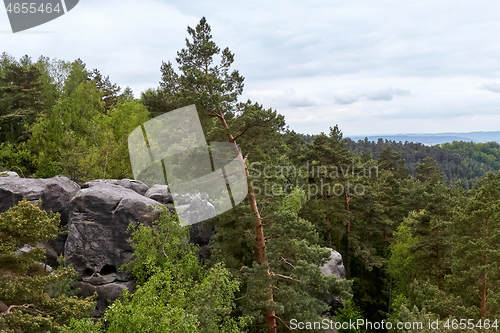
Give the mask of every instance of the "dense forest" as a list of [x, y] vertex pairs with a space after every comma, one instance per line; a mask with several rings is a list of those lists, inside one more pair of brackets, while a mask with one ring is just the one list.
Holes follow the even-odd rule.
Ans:
[[424, 158], [430, 157], [438, 163], [439, 169], [447, 181], [451, 183], [459, 182], [465, 187], [470, 189], [473, 185], [475, 180], [488, 172], [500, 170], [500, 145], [496, 142], [483, 143], [461, 142], [446, 143], [441, 145], [431, 146], [427, 146], [420, 143], [406, 142], [398, 142], [379, 139], [377, 142], [370, 142], [366, 140], [361, 140], [356, 143], [347, 138], [348, 145], [351, 150], [361, 154], [368, 153], [376, 159], [385, 154], [390, 154], [395, 152], [401, 155], [411, 175], [415, 176], [418, 163], [422, 162]]
[[[244, 78], [233, 66], [235, 54], [215, 43], [204, 17], [195, 28], [188, 28], [185, 47], [178, 52], [176, 58], [162, 63], [160, 84], [136, 98], [130, 88], [123, 89], [97, 69], [88, 69], [83, 60], [67, 61], [42, 57], [35, 61], [27, 55], [18, 60], [5, 53], [0, 57], [0, 171], [11, 170], [24, 177], [47, 178], [62, 174], [81, 184], [91, 179], [132, 178], [127, 142], [129, 133], [150, 118], [195, 103], [208, 141], [231, 142], [241, 150], [249, 177], [248, 198], [236, 208], [209, 221], [216, 229], [210, 243], [211, 257], [200, 262], [195, 245], [185, 242], [188, 229], [180, 226], [174, 214], [166, 212], [151, 226], [132, 226], [130, 239], [135, 259], [122, 268], [136, 277], [137, 289], [127, 292], [106, 310], [104, 317], [93, 318], [93, 298], [81, 298], [73, 287], [77, 273], [61, 259], [53, 274], [35, 267], [45, 254], [42, 249], [19, 255], [18, 248], [55, 238], [60, 232], [58, 215], [42, 211], [36, 204], [24, 201], [0, 215], [0, 331], [5, 332], [289, 332], [292, 320], [316, 323], [326, 318], [342, 322], [359, 319], [398, 322], [441, 320], [443, 333], [465, 318], [470, 332], [491, 330], [500, 316], [500, 145], [494, 142], [482, 144], [459, 142], [430, 147], [417, 143], [353, 141], [344, 138], [340, 128], [333, 123], [329, 132], [307, 137], [290, 130], [280, 112], [243, 98]], [[330, 248], [342, 253], [347, 279], [321, 274], [320, 267], [330, 256]], [[365, 328], [339, 330], [344, 332], [381, 331]], [[392, 329], [403, 332], [428, 330]]]

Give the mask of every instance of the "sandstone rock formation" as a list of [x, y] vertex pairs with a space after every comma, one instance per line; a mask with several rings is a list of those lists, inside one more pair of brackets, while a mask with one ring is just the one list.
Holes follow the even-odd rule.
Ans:
[[[127, 179], [121, 180], [106, 179], [89, 181], [81, 187], [66, 177], [59, 176], [48, 179], [35, 179], [21, 178], [14, 172], [0, 172], [0, 212], [4, 212], [24, 198], [31, 201], [42, 201], [41, 208], [49, 211], [61, 213], [61, 225], [67, 229], [67, 235], [49, 244], [39, 244], [47, 249], [47, 266], [55, 267], [58, 255], [64, 255], [67, 263], [72, 264], [80, 274], [78, 286], [85, 297], [97, 291], [98, 297], [97, 315], [102, 314], [106, 306], [115, 300], [126, 289], [134, 289], [134, 282], [126, 272], [121, 271], [120, 267], [132, 257], [132, 249], [128, 241], [129, 236], [128, 227], [130, 223], [138, 222], [148, 224], [158, 217], [161, 210], [172, 206], [173, 199], [166, 185], [155, 185], [150, 188], [142, 182]], [[210, 257], [208, 244], [215, 231], [213, 224], [207, 222], [191, 225], [190, 240], [200, 246], [200, 258], [205, 259]], [[202, 194], [175, 196], [178, 210], [184, 209], [191, 214], [196, 214], [199, 210], [215, 209]], [[330, 259], [320, 270], [325, 274], [346, 278], [341, 255], [332, 249]], [[334, 298], [326, 300], [330, 303], [335, 302]], [[18, 251], [30, 250], [26, 247]]]
[[326, 275], [335, 275], [342, 279], [346, 279], [346, 275], [345, 268], [343, 262], [342, 255], [338, 252], [332, 249], [330, 249], [331, 254], [330, 255], [330, 259], [321, 267], [321, 271]]
[[73, 265], [80, 274], [81, 280], [79, 286], [85, 295], [90, 295], [95, 291], [99, 294], [98, 305], [98, 311], [102, 309], [122, 293], [125, 288], [131, 289], [134, 285], [131, 278], [126, 272], [122, 272], [118, 269], [132, 258], [132, 249], [128, 241], [129, 235], [128, 228], [129, 224], [137, 221], [148, 224], [159, 216], [162, 204], [145, 197], [131, 189], [105, 182], [98, 182], [77, 192], [70, 202], [69, 207], [68, 237], [65, 244], [64, 255], [68, 263]]

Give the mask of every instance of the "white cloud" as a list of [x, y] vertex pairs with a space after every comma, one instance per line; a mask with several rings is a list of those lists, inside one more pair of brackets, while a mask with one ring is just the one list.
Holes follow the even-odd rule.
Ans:
[[344, 94], [335, 96], [335, 103], [339, 104], [346, 105], [352, 104], [361, 101], [392, 101], [394, 97], [399, 96], [406, 96], [410, 95], [410, 91], [403, 89], [398, 89], [388, 88], [364, 93], [352, 93]]
[[236, 54], [237, 69], [247, 78], [245, 95], [284, 114], [294, 129], [310, 133], [325, 131], [337, 122], [347, 134], [448, 131], [497, 130], [500, 117], [497, 110], [500, 100], [500, 86], [496, 83], [500, 75], [500, 45], [498, 41], [500, 2], [482, 0], [458, 3], [451, 0], [429, 2], [316, 0], [307, 3], [282, 0], [237, 2], [225, 0], [214, 2], [203, 1], [165, 0], [85, 0], [66, 15], [41, 27], [19, 34], [10, 34], [6, 14], [0, 9], [0, 37], [3, 50], [16, 56], [27, 54], [37, 57], [43, 55], [70, 60], [80, 57], [92, 68], [99, 68], [122, 86], [131, 86], [137, 93], [158, 84], [161, 60], [175, 60], [176, 51], [183, 47], [187, 25], [195, 25], [201, 16], [206, 16], [213, 29], [213, 35], [220, 45], [230, 47]]
[[492, 82], [490, 83], [486, 83], [481, 86], [482, 89], [495, 93], [500, 93], [500, 82]]

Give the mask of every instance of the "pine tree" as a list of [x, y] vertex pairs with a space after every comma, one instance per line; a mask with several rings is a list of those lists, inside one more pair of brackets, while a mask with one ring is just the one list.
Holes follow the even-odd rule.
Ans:
[[[283, 117], [270, 110], [265, 110], [259, 105], [251, 102], [241, 103], [238, 99], [242, 92], [244, 78], [235, 70], [231, 70], [235, 55], [227, 48], [221, 50], [212, 39], [211, 28], [203, 17], [195, 28], [188, 27], [189, 38], [186, 39], [186, 47], [178, 52], [177, 61], [179, 73], [175, 71], [171, 63], [162, 64], [162, 80], [159, 91], [144, 94], [143, 99], [153, 115], [163, 112], [168, 111], [167, 107], [196, 104], [208, 141], [227, 141], [234, 145], [235, 151], [240, 152], [239, 141], [244, 155], [250, 154], [245, 149], [245, 138], [256, 138], [260, 135], [270, 133], [275, 134], [284, 126]], [[253, 185], [249, 181], [248, 192], [248, 200], [254, 219], [255, 245], [254, 258], [258, 265], [262, 267], [268, 281], [271, 277], [269, 272], [263, 223]], [[269, 281], [265, 288], [266, 300], [271, 306], [266, 311], [266, 320], [269, 332], [276, 332], [276, 322], [275, 311], [272, 307], [273, 299], [273, 292]], [[242, 160], [248, 178], [250, 174], [247, 161]], [[250, 139], [248, 147], [253, 147], [254, 140]], [[255, 151], [251, 153], [259, 156], [263, 151]], [[216, 63], [218, 56], [221, 60]]]
[[100, 145], [100, 134], [95, 122], [98, 116], [102, 114], [103, 106], [100, 93], [92, 82], [83, 81], [67, 96], [63, 97], [50, 113], [41, 118], [32, 128], [32, 136], [29, 142], [30, 149], [37, 154], [37, 161], [38, 167], [37, 176], [44, 177], [51, 177], [61, 173], [75, 180], [85, 180], [90, 169], [85, 160], [89, 153], [90, 147]]
[[97, 89], [101, 92], [102, 98], [103, 103], [104, 101], [104, 109], [107, 113], [114, 108], [117, 104], [119, 100], [119, 93], [122, 89], [116, 84], [111, 82], [109, 76], [104, 77], [100, 71], [95, 68], [90, 75], [90, 80], [94, 82]]
[[443, 181], [443, 177], [440, 171], [437, 162], [433, 158], [429, 157], [425, 157], [416, 167], [416, 178], [422, 182], [429, 182], [434, 183]]
[[335, 295], [341, 299], [349, 299], [350, 281], [340, 280], [335, 276], [326, 276], [318, 268], [329, 259], [330, 253], [329, 249], [318, 246], [319, 236], [312, 223], [300, 217], [299, 213], [306, 201], [305, 193], [295, 188], [289, 195], [285, 196], [280, 204], [267, 220], [269, 225], [267, 230], [270, 235], [267, 246], [271, 273], [277, 306], [277, 317], [284, 326], [282, 330], [285, 331], [286, 325], [292, 318], [302, 321], [319, 321], [331, 310], [325, 302], [327, 295]]
[[28, 56], [21, 58], [19, 62], [3, 53], [0, 58], [0, 142], [5, 143], [19, 143], [27, 140], [29, 136], [28, 130], [30, 125], [40, 116], [45, 108], [43, 96], [42, 78], [42, 74], [38, 66], [35, 65]]
[[483, 177], [478, 185], [464, 203], [458, 206], [454, 216], [455, 222], [452, 228], [452, 246], [451, 273], [447, 278], [451, 291], [460, 297], [461, 302], [468, 310], [467, 315], [479, 318], [497, 318], [500, 314], [500, 251], [499, 247], [500, 241], [500, 173], [491, 173]]
[[30, 332], [56, 332], [71, 320], [90, 316], [95, 305], [91, 298], [82, 299], [72, 296], [71, 285], [76, 279], [76, 271], [70, 267], [61, 266], [51, 273], [43, 263], [45, 256], [44, 249], [36, 247], [39, 243], [54, 239], [58, 233], [59, 218], [57, 214], [44, 212], [36, 205], [27, 201], [22, 201], [17, 205], [0, 215], [0, 304], [2, 308], [0, 315], [0, 330]]

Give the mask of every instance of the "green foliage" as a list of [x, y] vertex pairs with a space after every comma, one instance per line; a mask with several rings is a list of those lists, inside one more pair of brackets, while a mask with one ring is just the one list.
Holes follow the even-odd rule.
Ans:
[[[429, 313], [424, 310], [420, 310], [418, 307], [414, 306], [411, 310], [404, 305], [402, 305], [398, 308], [398, 312], [390, 318], [393, 324], [393, 328], [390, 332], [403, 332], [407, 333], [420, 332], [424, 332], [428, 333], [435, 332], [448, 332], [448, 330], [440, 329], [430, 329], [428, 326], [429, 321], [433, 321], [439, 318], [435, 314]], [[411, 325], [409, 329], [395, 329], [398, 322], [403, 323], [408, 323]]]
[[96, 120], [96, 125], [99, 132], [99, 143], [91, 148], [91, 152], [87, 159], [87, 167], [92, 166], [93, 172], [89, 173], [89, 178], [115, 178], [119, 179], [126, 178], [133, 178], [130, 162], [128, 147], [128, 135], [137, 127], [149, 120], [149, 113], [143, 104], [134, 100], [124, 100], [119, 102], [105, 115], [100, 115]]
[[[362, 313], [360, 308], [351, 300], [347, 300], [344, 304], [343, 307], [336, 312], [335, 319], [336, 322], [356, 322], [356, 320], [365, 318]], [[339, 332], [343, 332], [347, 333], [348, 332], [352, 333], [357, 332], [365, 332], [364, 330], [356, 329], [340, 329]]]
[[[417, 272], [417, 268], [415, 264], [415, 257], [413, 253], [417, 240], [413, 235], [410, 227], [407, 223], [403, 223], [398, 228], [394, 236], [394, 241], [390, 248], [391, 252], [388, 265], [388, 271], [394, 282], [396, 289], [403, 292], [408, 289], [410, 284], [413, 280]], [[414, 211], [413, 215], [418, 214]]]
[[461, 157], [466, 157], [491, 167], [491, 170], [500, 170], [500, 144], [496, 142], [481, 143], [465, 142], [454, 142], [441, 145], [447, 151], [459, 153]]
[[41, 80], [42, 74], [39, 69], [31, 60], [27, 55], [17, 61], [4, 53], [0, 57], [0, 143], [16, 143], [25, 141], [28, 137], [28, 131], [29, 127], [43, 111], [46, 106], [43, 97], [43, 88]]
[[91, 178], [100, 178], [111, 177], [120, 178], [131, 177], [126, 138], [134, 128], [149, 118], [147, 110], [139, 103], [134, 101], [130, 89], [119, 95], [120, 88], [97, 70], [89, 72], [82, 60], [78, 60], [71, 63], [42, 57], [35, 64], [26, 56], [17, 61], [4, 53], [0, 58], [0, 169], [16, 171], [23, 176], [51, 177], [60, 174], [64, 174], [75, 180], [85, 181]]
[[497, 285], [500, 285], [500, 272], [497, 265], [500, 259], [498, 244], [499, 237], [500, 185], [500, 174], [490, 173], [483, 177], [476, 188], [464, 194], [456, 189], [447, 187], [440, 183], [426, 183], [419, 190], [426, 208], [417, 212], [412, 212], [399, 228], [392, 246], [389, 270], [399, 296], [395, 299], [405, 299], [404, 304], [393, 304], [393, 310], [411, 312], [407, 309], [417, 307], [442, 318], [496, 318], [500, 311]]
[[24, 143], [16, 145], [11, 144], [7, 143], [0, 143], [0, 170], [16, 171], [20, 176], [30, 175], [35, 171], [35, 166], [33, 162], [34, 158], [32, 152], [28, 149]]
[[[172, 271], [172, 274], [184, 274], [191, 280], [199, 277], [201, 273], [201, 267], [197, 259], [194, 245], [188, 242], [189, 236], [189, 230], [180, 226], [174, 216], [170, 216], [168, 212], [164, 212], [159, 220], [154, 222], [153, 228], [142, 225], [130, 225], [132, 233], [130, 240], [132, 246], [134, 250], [134, 258], [127, 264], [123, 268], [134, 276], [139, 285], [146, 283], [154, 274], [165, 270]], [[182, 271], [173, 268], [177, 266], [182, 267]]]
[[239, 289], [239, 285], [222, 265], [218, 264], [205, 271], [197, 259], [196, 248], [187, 241], [189, 230], [179, 225], [176, 216], [164, 211], [158, 221], [154, 222], [152, 228], [143, 225], [134, 227], [130, 242], [134, 249], [134, 259], [125, 267], [137, 278], [139, 288], [132, 294], [127, 292], [106, 311], [105, 320], [109, 332], [241, 332], [246, 321], [232, 316], [234, 309], [234, 294]]
[[[187, 231], [166, 214], [152, 226], [137, 226], [131, 229], [134, 260], [125, 267], [138, 281], [138, 291], [126, 294], [107, 311], [105, 321], [98, 323], [84, 317], [90, 313], [92, 301], [73, 298], [76, 272], [62, 263], [51, 275], [43, 270], [44, 252], [35, 245], [56, 237], [58, 218], [24, 202], [0, 216], [0, 302], [15, 306], [10, 313], [0, 315], [0, 330], [10, 331], [22, 327], [24, 331], [113, 332], [239, 332], [244, 328], [254, 333], [263, 330], [265, 310], [275, 309], [280, 331], [286, 331], [286, 322], [292, 318], [311, 321], [337, 314], [337, 321], [365, 317], [374, 320], [425, 320], [439, 318], [499, 316], [500, 307], [499, 234], [499, 174], [482, 175], [500, 170], [500, 144], [456, 142], [430, 147], [418, 143], [345, 139], [337, 125], [329, 133], [312, 136], [285, 131], [284, 117], [256, 102], [242, 100], [244, 77], [233, 68], [235, 57], [231, 50], [217, 46], [205, 17], [194, 28], [189, 27], [185, 47], [177, 53], [176, 63], [162, 63], [160, 86], [145, 92], [139, 102], [129, 87], [123, 91], [99, 70], [88, 70], [82, 60], [67, 62], [41, 57], [36, 63], [26, 56], [18, 60], [4, 54], [0, 58], [0, 170], [14, 170], [22, 176], [52, 177], [60, 173], [80, 182], [97, 178], [132, 178], [127, 147], [127, 134], [150, 118], [186, 105], [196, 104], [208, 141], [226, 141], [232, 134], [247, 161], [263, 220], [268, 262], [256, 264], [255, 216], [248, 201], [207, 223], [216, 225], [216, 235], [211, 239], [212, 267], [201, 266]], [[349, 281], [324, 276], [319, 269], [329, 255], [326, 246], [338, 250], [343, 256]], [[300, 168], [307, 164], [312, 168], [293, 174], [262, 175], [262, 168]], [[324, 191], [323, 186], [349, 188], [349, 184], [362, 186], [362, 193]], [[345, 301], [341, 309], [330, 309], [332, 298]], [[32, 251], [17, 251], [26, 244], [33, 245]], [[355, 302], [348, 300], [351, 283]]]
[[438, 183], [438, 182], [442, 181], [442, 176], [438, 165], [436, 161], [430, 157], [425, 157], [421, 162], [417, 164], [416, 169], [416, 178], [421, 181], [424, 182]]
[[38, 158], [37, 162], [38, 166], [37, 176], [44, 177], [51, 177], [62, 173], [73, 179], [82, 181], [99, 178], [131, 178], [131, 172], [128, 153], [127, 139], [130, 132], [149, 118], [147, 110], [137, 101], [126, 101], [119, 103], [105, 114], [105, 106], [102, 100], [102, 95], [93, 82], [84, 81], [67, 96], [62, 98], [47, 117], [42, 118], [33, 127], [30, 145], [37, 154]]
[[66, 326], [61, 329], [61, 333], [98, 333], [102, 332], [102, 327], [101, 323], [95, 321], [89, 318], [85, 318], [81, 319], [71, 319], [70, 323]]
[[[244, 251], [253, 251], [255, 239], [252, 233], [252, 216], [240, 216], [237, 224], [222, 220], [218, 225], [218, 232], [212, 246], [215, 259], [223, 258], [237, 275], [241, 276], [243, 287], [239, 295], [238, 310], [252, 318], [252, 325], [248, 331], [259, 332], [264, 329], [264, 312], [270, 308], [275, 309], [278, 317], [278, 332], [287, 331], [286, 325], [291, 319], [315, 321], [325, 318], [330, 310], [327, 300], [332, 302], [332, 298], [346, 299], [350, 297], [350, 282], [339, 279], [335, 276], [326, 276], [320, 271], [320, 267], [328, 258], [330, 253], [328, 249], [319, 246], [319, 236], [313, 224], [298, 215], [306, 201], [305, 192], [295, 188], [290, 194], [281, 196], [268, 203], [268, 211], [265, 218], [268, 238], [266, 242], [269, 266], [259, 265]], [[265, 287], [271, 284], [274, 291], [274, 302], [269, 302]], [[234, 214], [243, 214], [243, 208]], [[222, 242], [222, 237], [228, 241]], [[243, 238], [237, 235], [242, 234]]]
[[434, 159], [437, 163], [441, 172], [444, 176], [445, 180], [450, 183], [460, 182], [463, 187], [467, 188], [471, 188], [474, 184], [476, 180], [488, 172], [493, 171], [498, 171], [500, 167], [499, 163], [500, 159], [500, 144], [496, 142], [483, 143], [461, 142], [456, 142], [435, 146], [427, 146], [420, 143], [406, 142], [398, 142], [379, 139], [379, 142], [372, 142], [367, 139], [356, 142], [349, 139], [347, 140], [349, 148], [358, 153], [366, 153], [370, 155], [374, 158], [380, 160], [383, 152], [389, 150], [400, 154], [412, 175], [416, 175], [416, 166], [427, 157]]
[[[76, 271], [70, 267], [60, 266], [50, 274], [43, 263], [45, 256], [44, 249], [36, 247], [38, 243], [50, 240], [56, 237], [58, 232], [59, 215], [42, 211], [38, 206], [27, 201], [21, 201], [18, 205], [0, 215], [0, 301], [7, 306], [8, 310], [0, 313], [0, 329], [27, 332], [57, 332], [72, 319], [88, 317], [92, 312], [94, 305], [92, 298], [82, 299], [70, 295], [68, 288], [76, 279]], [[24, 246], [23, 250], [18, 249]]]
[[452, 227], [453, 236], [451, 238], [452, 249], [451, 262], [451, 274], [446, 278], [451, 292], [459, 297], [462, 305], [470, 309], [465, 313], [460, 313], [456, 315], [467, 315], [473, 318], [497, 318], [500, 314], [500, 268], [498, 264], [500, 260], [500, 173], [490, 173], [483, 177], [476, 188], [472, 192], [456, 210], [454, 214], [455, 222]]
[[300, 320], [320, 321], [323, 315], [330, 309], [326, 302], [328, 295], [335, 295], [342, 299], [349, 299], [350, 282], [340, 279], [336, 276], [328, 276], [323, 274], [319, 267], [329, 259], [330, 250], [319, 246], [319, 236], [312, 223], [300, 217], [299, 212], [305, 202], [305, 194], [295, 188], [283, 201], [274, 214], [268, 218], [272, 222], [268, 229], [269, 235], [280, 235], [275, 238], [271, 237], [268, 243], [268, 257], [273, 279], [273, 284], [276, 288], [275, 301], [278, 305], [277, 315], [287, 322], [293, 318]]
[[73, 179], [85, 179], [88, 171], [84, 162], [90, 146], [98, 144], [97, 137], [98, 131], [95, 125], [95, 120], [103, 108], [100, 95], [93, 83], [83, 82], [70, 93], [59, 101], [50, 114], [42, 118], [33, 126], [30, 146], [38, 155], [38, 168], [37, 175], [41, 177], [51, 177], [62, 173]]

